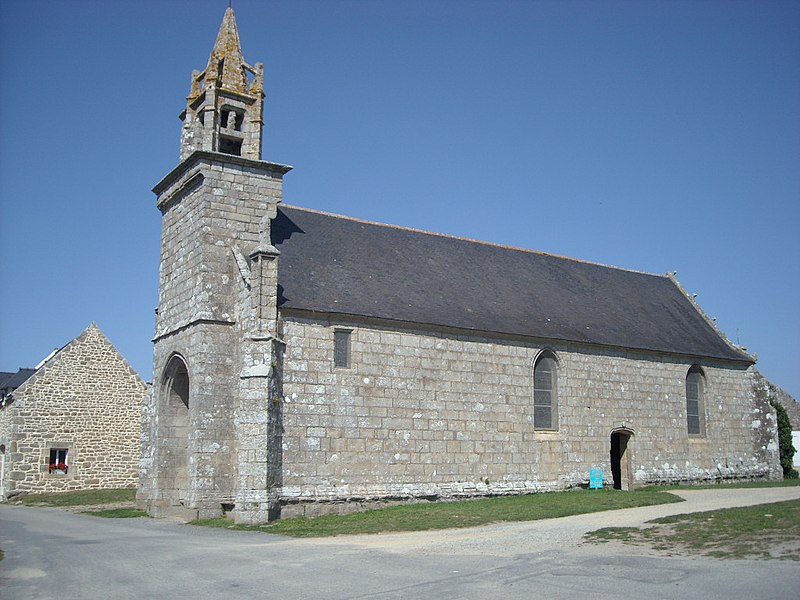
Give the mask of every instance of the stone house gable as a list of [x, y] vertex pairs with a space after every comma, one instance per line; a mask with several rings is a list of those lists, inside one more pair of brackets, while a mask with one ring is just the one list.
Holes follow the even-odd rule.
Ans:
[[5, 447], [3, 470], [4, 491], [6, 496], [15, 492], [47, 492], [97, 488], [133, 487], [137, 485], [141, 406], [147, 393], [146, 385], [96, 325], [92, 323], [85, 331], [57, 352], [19, 387], [13, 391], [0, 411], [0, 441]]
[[781, 403], [786, 410], [792, 425], [792, 430], [800, 432], [800, 403], [792, 396], [780, 387], [770, 381], [769, 384], [770, 391], [777, 401]]
[[771, 397], [778, 401], [785, 409], [789, 418], [792, 429], [792, 439], [795, 452], [793, 459], [793, 464], [795, 469], [800, 469], [800, 403], [791, 395], [779, 386], [769, 381], [760, 372], [756, 372], [756, 381], [766, 397]]

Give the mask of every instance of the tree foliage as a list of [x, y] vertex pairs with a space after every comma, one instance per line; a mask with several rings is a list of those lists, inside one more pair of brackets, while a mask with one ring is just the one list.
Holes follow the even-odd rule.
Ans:
[[784, 478], [794, 479], [798, 477], [798, 473], [793, 467], [793, 458], [796, 451], [792, 443], [792, 426], [787, 412], [781, 403], [773, 397], [770, 397], [770, 404], [775, 408], [777, 416], [780, 461], [783, 471]]

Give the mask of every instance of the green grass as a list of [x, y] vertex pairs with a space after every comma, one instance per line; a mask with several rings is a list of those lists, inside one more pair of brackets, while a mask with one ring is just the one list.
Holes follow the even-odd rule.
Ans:
[[719, 558], [746, 559], [768, 559], [773, 558], [800, 561], [800, 499], [783, 502], [697, 513], [669, 516], [649, 521], [650, 527], [642, 528], [606, 528], [586, 534], [585, 539], [591, 542], [601, 542], [618, 541], [623, 543], [649, 546], [662, 551], [681, 554], [698, 554]]
[[226, 518], [195, 521], [191, 524], [242, 530], [252, 530], [296, 537], [319, 537], [354, 534], [368, 534], [397, 531], [415, 531], [478, 526], [494, 522], [538, 520], [600, 511], [678, 502], [683, 501], [674, 495], [660, 491], [623, 492], [611, 490], [582, 490], [456, 501], [447, 501], [402, 505], [341, 516], [303, 517], [281, 520], [265, 525], [236, 525]]
[[112, 509], [85, 511], [81, 514], [86, 514], [99, 517], [110, 518], [125, 518], [148, 517], [148, 512], [134, 508], [116, 508]]
[[800, 479], [788, 479], [776, 481], [741, 481], [721, 482], [701, 484], [653, 484], [642, 487], [641, 490], [656, 491], [685, 490], [707, 489], [746, 488], [764, 488], [800, 486]]
[[136, 492], [135, 488], [125, 488], [121, 489], [89, 490], [80, 491], [36, 494], [31, 494], [20, 497], [19, 500], [22, 504], [32, 506], [43, 506], [56, 507], [90, 505], [105, 504], [134, 501]]

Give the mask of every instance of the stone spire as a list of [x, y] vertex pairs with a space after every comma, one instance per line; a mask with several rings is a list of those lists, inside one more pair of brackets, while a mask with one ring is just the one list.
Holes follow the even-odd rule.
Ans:
[[226, 10], [213, 50], [210, 55], [206, 71], [206, 80], [212, 82], [218, 86], [228, 90], [244, 94], [248, 91], [248, 83], [246, 73], [246, 69], [254, 70], [246, 64], [242, 55], [238, 30], [233, 9], [229, 6]]
[[187, 100], [187, 107], [180, 117], [184, 121], [181, 144], [181, 160], [197, 150], [219, 152], [259, 160], [261, 155], [263, 96], [263, 66], [260, 62], [252, 66], [244, 61], [234, 11], [227, 7], [219, 32], [205, 70], [192, 72], [192, 84]]

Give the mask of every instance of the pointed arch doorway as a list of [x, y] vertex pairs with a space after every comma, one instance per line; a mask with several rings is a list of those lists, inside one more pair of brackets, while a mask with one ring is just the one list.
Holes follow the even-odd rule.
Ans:
[[161, 434], [166, 443], [161, 448], [160, 469], [164, 489], [168, 490], [176, 504], [186, 498], [189, 486], [188, 463], [189, 413], [190, 389], [190, 380], [186, 362], [180, 355], [174, 354], [166, 365], [162, 379], [162, 397]]
[[629, 490], [633, 488], [632, 465], [632, 439], [634, 432], [630, 429], [623, 427], [615, 429], [611, 432], [610, 441], [610, 460], [614, 489], [623, 490]]

